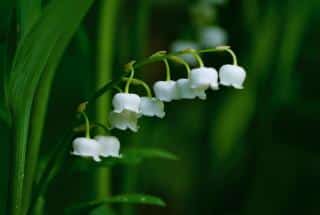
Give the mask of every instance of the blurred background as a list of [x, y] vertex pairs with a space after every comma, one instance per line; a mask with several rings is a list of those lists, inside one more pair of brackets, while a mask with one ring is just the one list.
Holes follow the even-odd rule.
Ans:
[[[179, 41], [189, 42], [203, 49], [203, 29], [212, 28], [220, 29], [220, 39], [212, 41], [212, 46], [226, 44], [231, 45], [238, 57], [239, 64], [247, 70], [247, 78], [244, 91], [223, 87], [218, 91], [209, 91], [207, 100], [190, 100], [176, 101], [166, 105], [166, 116], [163, 120], [144, 118], [139, 121], [140, 129], [138, 133], [111, 131], [121, 139], [123, 148], [146, 146], [160, 148], [173, 152], [179, 157], [179, 161], [149, 160], [137, 166], [113, 166], [110, 193], [140, 192], [161, 196], [169, 205], [164, 208], [145, 206], [114, 206], [115, 213], [124, 215], [145, 214], [192, 215], [196, 214], [247, 215], [320, 214], [319, 194], [320, 190], [320, 146], [318, 137], [320, 117], [320, 92], [318, 64], [320, 60], [319, 48], [320, 28], [320, 0], [295, 1], [273, 0], [138, 0], [96, 1], [73, 39], [60, 64], [51, 93], [41, 152], [43, 156], [50, 151], [59, 137], [68, 129], [76, 106], [95, 90], [98, 70], [108, 70], [115, 76], [123, 71], [122, 66], [133, 59], [139, 60], [159, 50], [172, 50]], [[78, 201], [92, 199], [97, 189], [102, 189], [95, 177], [99, 170], [84, 171], [79, 168], [73, 168], [71, 157], [48, 191], [48, 214], [61, 214], [64, 207]], [[151, 85], [157, 80], [165, 78], [164, 64], [158, 63], [139, 69], [136, 75]], [[218, 68], [222, 65], [231, 62], [231, 57], [221, 52], [202, 56], [206, 65]], [[8, 170], [7, 161], [7, 149], [4, 145], [1, 149], [0, 165], [5, 176]], [[186, 77], [184, 68], [170, 63], [174, 78]], [[6, 30], [6, 17], [4, 12], [1, 19], [1, 34]], [[2, 124], [1, 137], [5, 141], [9, 132]], [[7, 181], [1, 180], [1, 190], [5, 189]], [[94, 107], [90, 113], [91, 118], [95, 115]]]

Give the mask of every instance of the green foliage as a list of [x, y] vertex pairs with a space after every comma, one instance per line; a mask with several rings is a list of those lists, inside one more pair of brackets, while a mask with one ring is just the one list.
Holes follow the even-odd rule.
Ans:
[[[118, 66], [133, 59], [137, 59], [137, 75], [143, 75], [149, 84], [164, 76], [164, 68], [154, 65], [145, 69], [146, 64], [158, 62], [172, 55], [163, 56], [159, 55], [140, 61], [143, 56], [148, 56], [157, 49], [168, 49], [172, 41], [184, 30], [180, 38], [194, 39], [196, 30], [188, 16], [189, 11], [198, 1], [104, 0], [97, 3], [81, 28], [66, 55], [58, 77], [53, 88], [52, 84], [59, 64], [67, 46], [94, 0], [21, 0], [17, 1], [3, 0], [0, 4], [0, 78], [1, 84], [0, 97], [0, 135], [1, 139], [0, 158], [0, 214], [20, 215], [31, 214], [61, 214], [66, 205], [74, 205], [65, 212], [70, 214], [115, 215], [113, 204], [121, 204], [121, 209], [127, 204], [147, 204], [165, 206], [160, 198], [138, 194], [127, 194], [110, 197], [110, 193], [152, 192], [170, 197], [171, 206], [163, 209], [165, 214], [319, 214], [317, 187], [319, 179], [319, 147], [312, 135], [317, 132], [319, 119], [318, 84], [318, 51], [316, 46], [319, 38], [318, 22], [319, 0], [302, 1], [270, 1], [252, 0], [230, 1], [216, 11], [220, 19], [210, 20], [226, 28], [229, 34], [230, 44], [240, 54], [239, 62], [248, 72], [248, 80], [243, 91], [236, 92], [225, 89], [208, 93], [208, 101], [179, 101], [166, 105], [167, 118], [154, 124], [157, 119], [142, 119], [146, 126], [137, 134], [115, 133], [121, 141], [122, 158], [104, 158], [100, 164], [89, 159], [70, 156], [70, 149], [74, 132], [67, 133], [69, 139], [61, 140], [71, 122], [73, 105], [87, 96], [87, 90], [102, 89], [89, 98], [88, 116], [105, 125], [110, 104], [110, 98], [104, 94], [121, 81], [120, 76], [128, 75]], [[206, 65], [218, 67], [224, 60], [223, 55], [219, 60], [206, 61]], [[158, 214], [159, 208], [143, 208], [143, 214]], [[123, 210], [121, 214], [134, 215], [135, 210]], [[162, 148], [175, 151], [181, 158], [177, 163], [178, 157]], [[183, 72], [177, 72], [171, 78], [178, 79]], [[52, 88], [54, 92], [54, 99], [50, 98]], [[15, 153], [10, 164], [10, 153]], [[86, 199], [98, 199], [87, 203]], [[104, 86], [111, 78], [115, 80]], [[104, 99], [95, 100], [103, 94]], [[99, 73], [92, 75], [95, 68]], [[52, 107], [46, 107], [51, 100]], [[46, 120], [47, 110], [50, 114]], [[61, 190], [69, 191], [61, 194]]]
[[[274, 10], [273, 6], [269, 6], [267, 13], [263, 18], [259, 26], [253, 34], [256, 39], [252, 41], [252, 53], [258, 53], [251, 55], [250, 63], [247, 67], [248, 71], [253, 71], [248, 74], [248, 80], [243, 93], [234, 93], [226, 98], [222, 106], [218, 109], [217, 118], [212, 123], [212, 129], [216, 132], [212, 132], [211, 138], [213, 158], [213, 163], [217, 163], [218, 166], [223, 165], [229, 160], [234, 164], [228, 163], [226, 166], [232, 167], [238, 160], [233, 158], [241, 158], [244, 151], [240, 149], [244, 147], [244, 145], [239, 146], [239, 145], [247, 130], [251, 120], [254, 114], [254, 110], [259, 83], [263, 83], [267, 77], [268, 71], [268, 65], [272, 64], [273, 51], [270, 47], [275, 46], [274, 41], [279, 30], [277, 20], [278, 22], [277, 14], [274, 14]], [[236, 152], [241, 154], [234, 155], [235, 151]], [[263, 36], [264, 40], [259, 39]]]
[[110, 157], [106, 158], [103, 158], [101, 162], [94, 162], [92, 159], [74, 158], [73, 165], [75, 171], [77, 170], [86, 171], [90, 171], [93, 169], [91, 168], [109, 167], [117, 165], [135, 165], [142, 164], [147, 161], [146, 160], [150, 159], [173, 160], [177, 160], [178, 158], [177, 156], [170, 152], [161, 149], [151, 148], [131, 148], [133, 149], [128, 149], [124, 151], [121, 158], [114, 158]]
[[132, 163], [138, 163], [144, 160], [145, 159], [160, 159], [173, 160], [177, 160], [178, 158], [177, 156], [172, 153], [161, 149], [151, 148], [133, 148], [124, 152], [124, 158], [130, 160], [134, 162]]
[[103, 205], [101, 206], [96, 208], [92, 210], [89, 214], [90, 215], [115, 215], [115, 212], [110, 208], [105, 205]]
[[0, 122], [5, 124], [8, 125], [10, 124], [10, 115], [6, 108], [4, 106], [0, 106]]
[[[49, 3], [43, 11], [42, 14], [26, 36], [22, 38], [17, 49], [9, 79], [8, 90], [8, 100], [10, 108], [12, 111], [12, 117], [15, 122], [15, 130], [14, 149], [13, 170], [11, 209], [13, 214], [20, 214], [22, 205], [22, 196], [29, 199], [30, 193], [25, 193], [22, 195], [24, 184], [24, 173], [26, 165], [26, 158], [27, 148], [33, 147], [39, 145], [38, 141], [27, 146], [28, 137], [30, 135], [30, 123], [40, 123], [39, 128], [43, 127], [43, 119], [32, 119], [32, 109], [41, 107], [41, 111], [45, 109], [48, 96], [44, 98], [39, 98], [45, 101], [35, 101], [35, 96], [38, 92], [37, 87], [41, 84], [46, 87], [38, 89], [44, 91], [43, 94], [47, 95], [51, 85], [54, 72], [66, 47], [75, 31], [79, 25], [81, 20], [89, 8], [93, 1], [79, 0], [81, 1], [70, 1], [56, 0]], [[32, 173], [26, 180], [30, 180], [28, 186], [32, 185]], [[69, 16], [70, 11], [73, 11], [73, 16]], [[31, 132], [40, 132], [36, 129]], [[45, 114], [41, 114], [42, 118]], [[34, 138], [38, 140], [41, 138]], [[38, 125], [34, 127], [38, 128]]]
[[163, 207], [166, 206], [165, 202], [159, 198], [153, 196], [141, 194], [124, 194], [120, 195], [114, 196], [101, 200], [97, 200], [83, 203], [77, 204], [66, 209], [66, 214], [76, 214], [80, 212], [82, 210], [87, 210], [93, 208], [99, 207], [100, 205], [109, 204], [123, 203], [130, 204], [142, 204], [159, 206]]
[[41, 3], [42, 5], [42, 0], [19, 0], [19, 22], [21, 27], [20, 31], [23, 38], [26, 35], [33, 25], [37, 20], [41, 13], [42, 8]]
[[[95, 84], [94, 88], [98, 89], [104, 85], [104, 84], [112, 79], [113, 69], [112, 70], [115, 55], [114, 48], [115, 47], [114, 40], [116, 36], [116, 25], [119, 18], [119, 7], [122, 1], [118, 0], [100, 1], [99, 21], [98, 24], [99, 28], [97, 36], [98, 37], [97, 48], [97, 70], [95, 76]], [[108, 182], [110, 179], [110, 170], [106, 169], [98, 169], [93, 176], [93, 181], [94, 187], [91, 189], [95, 190], [95, 194], [97, 198], [104, 197], [110, 193], [110, 183]], [[97, 100], [96, 104], [95, 121], [99, 123], [106, 124], [108, 116], [110, 109], [111, 92], [108, 92]]]

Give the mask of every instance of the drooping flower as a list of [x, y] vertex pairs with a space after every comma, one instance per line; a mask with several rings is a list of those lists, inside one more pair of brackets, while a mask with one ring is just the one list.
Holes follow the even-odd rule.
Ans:
[[98, 162], [101, 161], [100, 156], [99, 158], [100, 150], [100, 146], [98, 142], [96, 140], [88, 138], [83, 137], [79, 137], [75, 139], [74, 139], [72, 144], [73, 146], [73, 151], [70, 153], [77, 156], [86, 157], [92, 157], [94, 161]]
[[125, 110], [121, 112], [120, 113], [113, 111], [110, 113], [109, 118], [110, 123], [112, 128], [116, 128], [121, 130], [125, 130], [129, 129], [134, 132], [137, 132], [138, 130], [138, 124], [137, 126], [138, 119], [141, 115], [138, 113], [131, 111]]
[[226, 86], [232, 86], [237, 89], [243, 89], [243, 82], [244, 82], [246, 77], [246, 73], [244, 69], [241, 67], [240, 66], [227, 64], [222, 66], [219, 71], [220, 84]]
[[[171, 51], [173, 52], [177, 52], [182, 51], [188, 49], [194, 49], [194, 50], [198, 49], [198, 45], [194, 42], [186, 40], [180, 40], [173, 42], [173, 43], [171, 47]], [[188, 53], [186, 54], [181, 55], [181, 59], [182, 57], [187, 63], [191, 65], [195, 65], [197, 62], [193, 55]]]
[[124, 111], [125, 110], [131, 111], [137, 113], [139, 113], [139, 108], [141, 99], [140, 98], [137, 94], [127, 93], [117, 93], [113, 98], [112, 103], [114, 108], [113, 111], [117, 113], [120, 113]]
[[97, 136], [94, 138], [100, 145], [100, 154], [98, 154], [102, 157], [114, 157], [118, 158], [121, 157], [120, 153], [120, 142], [118, 138], [114, 136]]
[[169, 102], [173, 100], [178, 99], [179, 95], [178, 96], [178, 91], [176, 86], [176, 82], [171, 80], [167, 81], [159, 81], [155, 83], [153, 87], [156, 98], [157, 98], [161, 101]]
[[195, 68], [191, 70], [190, 77], [190, 82], [191, 88], [192, 88], [198, 91], [203, 91], [209, 88], [209, 87], [214, 90], [215, 90], [219, 89], [218, 82], [218, 73], [216, 69], [207, 67], [198, 67], [200, 68]]
[[206, 27], [201, 30], [200, 33], [200, 44], [206, 48], [210, 48], [218, 46], [225, 45], [227, 41], [227, 33], [222, 29], [223, 28], [210, 26], [211, 27]]
[[140, 113], [143, 115], [153, 117], [151, 116], [156, 116], [160, 118], [162, 118], [165, 116], [164, 107], [164, 103], [157, 98], [149, 97], [141, 97], [140, 109]]
[[200, 90], [192, 88], [191, 87], [191, 81], [188, 79], [180, 79], [176, 81], [178, 90], [179, 94], [179, 97], [182, 99], [193, 99], [197, 97], [203, 100], [207, 99], [206, 98], [205, 90]]

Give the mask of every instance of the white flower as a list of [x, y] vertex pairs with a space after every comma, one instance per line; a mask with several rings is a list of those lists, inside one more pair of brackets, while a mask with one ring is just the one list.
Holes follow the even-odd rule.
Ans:
[[74, 139], [72, 144], [73, 146], [73, 150], [71, 153], [71, 154], [83, 157], [92, 157], [94, 161], [98, 162], [102, 160], [100, 159], [99, 155], [100, 151], [100, 146], [98, 142], [96, 140], [88, 138], [83, 137], [79, 137], [75, 139]]
[[201, 45], [207, 48], [210, 48], [218, 46], [225, 45], [227, 41], [227, 33], [222, 29], [218, 27], [204, 27], [200, 32], [200, 41]]
[[197, 90], [193, 88], [191, 88], [190, 80], [188, 79], [180, 79], [176, 81], [177, 85], [177, 86], [179, 93], [180, 98], [185, 99], [193, 99], [197, 97], [198, 97], [203, 100], [207, 99], [206, 98], [205, 90]]
[[114, 95], [112, 102], [114, 109], [113, 111], [117, 113], [120, 113], [126, 110], [134, 112], [139, 113], [140, 99], [140, 98], [137, 94], [123, 93], [118, 93]]
[[164, 108], [164, 104], [163, 102], [156, 98], [145, 97], [141, 97], [140, 109], [140, 113], [143, 115], [148, 116], [156, 116], [160, 118], [163, 118], [165, 115]]
[[137, 126], [138, 119], [140, 116], [141, 115], [137, 113], [132, 111], [125, 110], [120, 113], [113, 111], [110, 113], [109, 118], [110, 123], [112, 128], [116, 128], [122, 130], [130, 129], [131, 130], [134, 132], [137, 132], [138, 130], [138, 124]]
[[234, 65], [231, 65], [227, 64], [229, 65], [224, 65], [220, 68], [219, 72], [220, 84], [227, 86], [232, 86], [237, 89], [243, 89], [243, 83], [246, 77], [246, 73], [244, 69], [242, 67]]
[[178, 99], [178, 93], [175, 81], [169, 80], [171, 81], [159, 81], [155, 83], [153, 87], [155, 94], [158, 99], [162, 101], [169, 102], [173, 100]]
[[219, 88], [218, 85], [218, 74], [216, 70], [217, 69], [205, 67], [200, 67], [198, 68], [192, 69], [190, 75], [190, 82], [191, 88], [201, 91], [208, 89], [209, 87], [214, 90], [216, 90]]
[[[198, 49], [198, 45], [195, 43], [191, 41], [183, 40], [179, 40], [181, 41], [176, 41], [172, 43], [171, 50], [173, 52], [177, 52], [182, 51], [188, 49]], [[184, 59], [188, 64], [192, 65], [196, 65], [197, 61], [196, 60], [192, 54], [186, 54], [179, 56]]]
[[122, 156], [119, 154], [120, 148], [120, 142], [118, 138], [114, 136], [97, 136], [94, 138], [100, 145], [100, 156], [105, 157], [116, 157], [118, 158]]

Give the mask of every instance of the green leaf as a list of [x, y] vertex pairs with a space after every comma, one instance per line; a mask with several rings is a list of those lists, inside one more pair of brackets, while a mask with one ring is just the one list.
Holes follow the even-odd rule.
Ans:
[[106, 167], [117, 165], [137, 165], [147, 159], [157, 159], [174, 160], [178, 160], [178, 157], [172, 153], [164, 150], [152, 148], [135, 148], [131, 149], [125, 150], [121, 158], [114, 158], [110, 157], [106, 158], [102, 158], [102, 162], [94, 162], [91, 158], [87, 158], [75, 157], [73, 161], [73, 164], [72, 169], [75, 170], [85, 171], [89, 170], [93, 168], [102, 167]]
[[119, 203], [132, 204], [153, 205], [157, 206], [164, 207], [166, 206], [165, 202], [161, 199], [160, 198], [148, 195], [140, 194], [121, 194], [123, 195], [119, 195], [103, 199], [104, 200], [98, 200], [87, 202], [77, 204], [66, 209], [66, 211], [65, 211], [67, 214], [78, 213], [79, 211], [86, 210], [100, 206], [106, 204], [112, 204]]
[[120, 195], [108, 198], [105, 202], [108, 203], [119, 203], [138, 204], [143, 204], [159, 206], [164, 207], [166, 206], [165, 202], [162, 200], [160, 198], [148, 195], [140, 194], [124, 194]]
[[29, 198], [30, 194], [25, 192], [22, 196], [23, 189], [25, 164], [28, 138], [30, 135], [29, 122], [38, 123], [33, 121], [31, 115], [33, 108], [34, 100], [41, 78], [45, 79], [50, 87], [52, 81], [52, 77], [64, 51], [72, 36], [76, 30], [85, 14], [93, 2], [93, 0], [71, 0], [67, 1], [61, 0], [52, 0], [43, 11], [41, 16], [19, 43], [12, 68], [9, 78], [8, 89], [8, 100], [14, 123], [14, 142], [13, 171], [11, 188], [10, 193], [12, 193], [11, 202], [12, 214], [20, 214], [22, 198]]
[[124, 156], [126, 159], [130, 159], [140, 161], [144, 159], [159, 159], [174, 160], [178, 160], [178, 157], [172, 153], [161, 149], [151, 148], [135, 148], [131, 149], [128, 149], [128, 150], [124, 152]]
[[0, 105], [0, 121], [1, 121], [0, 123], [5, 123], [3, 124], [9, 125], [10, 123], [10, 115], [8, 111], [4, 106]]
[[41, 5], [42, 1], [40, 0], [20, 0], [18, 8], [19, 8], [19, 12], [18, 17], [19, 15], [20, 30], [22, 34], [23, 35], [24, 35], [30, 30], [32, 26], [36, 21], [39, 16], [40, 16], [41, 12]]
[[115, 215], [116, 213], [109, 207], [105, 205], [103, 205], [101, 206], [96, 208], [92, 210], [89, 214], [90, 215]]

